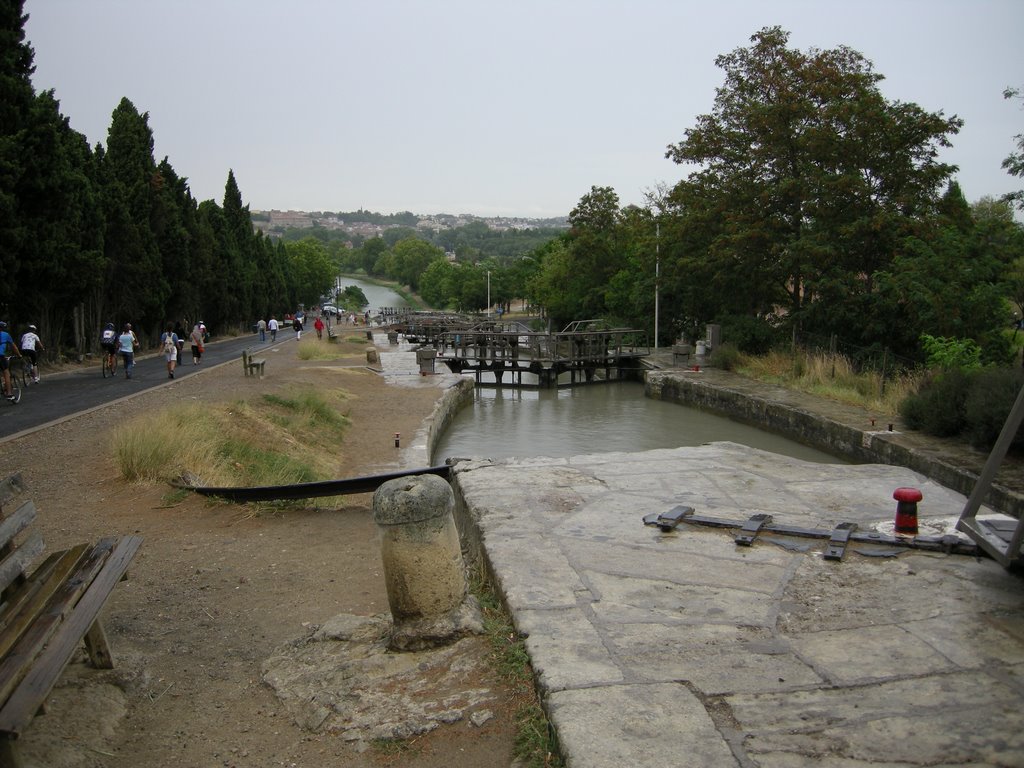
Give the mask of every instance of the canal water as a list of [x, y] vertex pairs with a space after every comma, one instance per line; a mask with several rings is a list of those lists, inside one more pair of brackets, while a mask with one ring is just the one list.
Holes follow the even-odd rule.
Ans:
[[[432, 463], [441, 463], [447, 457], [477, 457], [500, 458], [541, 456], [558, 457], [608, 452], [630, 452], [701, 445], [708, 442], [729, 441], [817, 463], [846, 463], [842, 459], [768, 432], [697, 409], [645, 398], [642, 383], [617, 382], [557, 389], [526, 389], [477, 387], [473, 405], [462, 409], [436, 444]], [[380, 354], [386, 379], [395, 380], [419, 375], [412, 346], [404, 343]], [[358, 285], [367, 297], [371, 313], [380, 307], [408, 306], [404, 299], [391, 289], [344, 276], [340, 286]], [[376, 340], [380, 346], [387, 347], [381, 338]]]
[[717, 441], [729, 441], [805, 460], [821, 463], [847, 463], [841, 459], [788, 439], [694, 408], [645, 398], [643, 384], [632, 382], [615, 382], [558, 389], [520, 390], [509, 388], [476, 388], [474, 404], [460, 411], [436, 445], [432, 461], [435, 465], [450, 457], [476, 457], [499, 458], [543, 456], [558, 457], [607, 452], [636, 452], [654, 449], [694, 446]]

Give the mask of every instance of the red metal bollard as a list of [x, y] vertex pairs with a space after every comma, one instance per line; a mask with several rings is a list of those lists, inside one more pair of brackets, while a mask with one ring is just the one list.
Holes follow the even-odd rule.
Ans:
[[893, 498], [898, 501], [895, 518], [895, 533], [907, 535], [918, 535], [917, 504], [924, 497], [920, 490], [910, 487], [901, 487], [894, 491]]

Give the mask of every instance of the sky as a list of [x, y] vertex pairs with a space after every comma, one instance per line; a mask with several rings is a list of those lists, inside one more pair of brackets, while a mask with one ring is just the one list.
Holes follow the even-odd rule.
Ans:
[[35, 51], [35, 91], [53, 90], [72, 126], [94, 144], [105, 144], [112, 113], [125, 96], [150, 120], [157, 163], [166, 157], [197, 199], [222, 201], [229, 169], [251, 210], [370, 211], [545, 217], [565, 216], [593, 186], [613, 188], [624, 205], [646, 205], [651, 194], [671, 186], [692, 170], [664, 158], [667, 146], [681, 141], [700, 115], [712, 112], [715, 90], [725, 79], [714, 58], [745, 46], [762, 27], [779, 25], [790, 33], [789, 46], [803, 50], [849, 46], [874, 63], [884, 97], [964, 119], [965, 125], [940, 158], [959, 167], [956, 178], [969, 202], [1024, 187], [1000, 167], [1024, 129], [1024, 101], [1003, 99], [1005, 87], [1024, 88], [1024, 0], [618, 0], [118, 0], [25, 0], [26, 38]]

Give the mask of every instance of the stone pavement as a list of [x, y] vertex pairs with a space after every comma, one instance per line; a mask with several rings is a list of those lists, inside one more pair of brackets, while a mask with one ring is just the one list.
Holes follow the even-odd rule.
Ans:
[[966, 499], [905, 468], [885, 465], [828, 465], [807, 463], [729, 443], [640, 453], [457, 463], [452, 483], [463, 515], [526, 642], [549, 716], [570, 768], [667, 766], [792, 768], [796, 766], [1024, 766], [1024, 580], [985, 558], [874, 547], [833, 562], [822, 559], [824, 542], [784, 537], [736, 546], [733, 531], [683, 525], [668, 533], [643, 525], [642, 517], [683, 504], [702, 515], [743, 520], [760, 511], [773, 515], [776, 523], [825, 528], [847, 521], [892, 532], [895, 487], [916, 486], [925, 494], [919, 508], [922, 534], [948, 532]]

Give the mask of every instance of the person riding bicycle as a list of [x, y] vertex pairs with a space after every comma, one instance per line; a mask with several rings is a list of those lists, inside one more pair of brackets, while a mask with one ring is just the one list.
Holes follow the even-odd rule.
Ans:
[[100, 344], [107, 357], [107, 366], [112, 372], [115, 368], [116, 362], [116, 353], [118, 346], [118, 335], [112, 322], [107, 322], [101, 334]]
[[20, 349], [22, 357], [26, 359], [30, 367], [29, 367], [33, 383], [37, 383], [41, 380], [38, 373], [37, 360], [37, 352], [44, 350], [41, 340], [37, 333], [37, 327], [30, 324], [26, 333], [23, 334], [20, 341]]
[[12, 402], [16, 401], [16, 397], [14, 394], [9, 367], [9, 356], [21, 356], [12, 336], [7, 332], [7, 323], [0, 320], [0, 368], [2, 371], [3, 395]]

